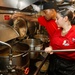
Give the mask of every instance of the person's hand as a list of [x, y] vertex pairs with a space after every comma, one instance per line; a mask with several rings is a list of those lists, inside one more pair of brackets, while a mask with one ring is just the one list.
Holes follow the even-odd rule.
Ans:
[[53, 54], [52, 47], [50, 46], [45, 48], [45, 52], [48, 53]]

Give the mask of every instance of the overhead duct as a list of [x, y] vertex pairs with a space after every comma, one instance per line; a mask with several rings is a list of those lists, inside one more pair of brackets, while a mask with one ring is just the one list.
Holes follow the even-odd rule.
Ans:
[[5, 7], [15, 8], [21, 10], [36, 2], [39, 0], [0, 0], [0, 6]]

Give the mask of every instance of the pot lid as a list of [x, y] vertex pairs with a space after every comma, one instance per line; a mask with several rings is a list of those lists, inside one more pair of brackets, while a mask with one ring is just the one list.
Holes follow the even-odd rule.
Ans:
[[4, 23], [0, 23], [0, 41], [6, 42], [15, 38], [19, 37], [19, 34], [18, 33], [14, 28], [9, 25]]

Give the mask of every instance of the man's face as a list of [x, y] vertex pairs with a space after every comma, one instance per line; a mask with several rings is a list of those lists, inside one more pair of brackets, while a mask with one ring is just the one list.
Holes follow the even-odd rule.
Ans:
[[44, 16], [46, 20], [48, 20], [53, 19], [54, 15], [53, 9], [47, 9], [42, 12], [44, 12]]

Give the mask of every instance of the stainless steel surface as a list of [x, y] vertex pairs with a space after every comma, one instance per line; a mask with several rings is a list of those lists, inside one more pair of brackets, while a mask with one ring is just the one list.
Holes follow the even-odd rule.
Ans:
[[41, 44], [43, 43], [39, 40], [37, 39], [24, 39], [22, 42], [27, 44], [31, 47], [36, 47], [40, 45]]
[[[28, 50], [33, 51], [37, 51], [42, 49], [43, 45], [43, 43], [38, 39], [26, 39], [21, 42], [28, 44], [30, 47], [30, 49]], [[31, 52], [30, 55], [31, 60], [32, 59], [36, 59], [38, 57], [39, 53], [37, 52], [33, 53], [35, 52]]]
[[[16, 9], [22, 10], [36, 2], [39, 2], [39, 5], [45, 1], [48, 1], [46, 0], [0, 0], [0, 6], [3, 7], [15, 8]], [[71, 3], [73, 3], [74, 5], [75, 1], [75, 0], [56, 0], [57, 4], [60, 4], [58, 5], [63, 4], [64, 6], [64, 2]], [[41, 7], [40, 6], [40, 8], [41, 8]], [[12, 13], [12, 12], [11, 11], [11, 13]]]
[[21, 10], [25, 8], [35, 2], [39, 0], [0, 0], [0, 6], [13, 8], [16, 8]]
[[11, 44], [10, 46], [9, 44], [2, 41], [0, 41], [0, 50], [2, 50], [6, 48], [11, 48]]
[[[32, 11], [33, 11], [32, 14], [35, 14], [33, 13], [34, 12], [34, 8], [29, 5], [35, 4], [34, 3], [37, 4], [39, 2], [39, 4], [38, 4], [40, 6], [40, 11], [42, 8], [40, 5], [44, 3], [44, 1], [46, 1], [46, 0], [0, 0], [0, 5], [2, 7], [14, 8], [14, 10], [11, 10], [10, 11], [8, 10], [8, 11], [6, 10], [7, 8], [6, 9], [4, 9], [4, 11], [3, 10], [0, 10], [0, 13], [7, 13], [8, 14], [19, 12], [17, 11], [18, 8], [19, 10], [24, 10], [27, 11], [27, 9], [30, 9], [26, 7], [30, 6]], [[57, 3], [57, 5], [60, 5], [60, 6], [58, 6], [58, 7], [62, 6], [63, 7], [64, 5], [69, 5], [69, 6], [73, 4], [75, 4], [75, 0], [56, 0]], [[26, 14], [30, 14], [31, 15], [31, 12]], [[26, 10], [24, 9], [27, 8]], [[65, 7], [66, 8], [66, 7]], [[16, 10], [16, 11], [15, 11]]]
[[39, 0], [18, 0], [18, 8], [21, 10], [25, 8], [35, 2]]
[[49, 39], [47, 35], [39, 34], [38, 34], [34, 36], [34, 38], [39, 39], [43, 42], [49, 42]]
[[18, 0], [0, 0], [0, 6], [13, 8], [17, 8]]
[[8, 41], [16, 38], [20, 36], [19, 35], [15, 29], [9, 25], [4, 23], [0, 23], [0, 41], [7, 42]]
[[[12, 66], [14, 66], [22, 69], [26, 66], [25, 65], [29, 63], [29, 54], [23, 53], [25, 50], [27, 51], [29, 48], [30, 47], [26, 44], [22, 43], [15, 43], [12, 47]], [[8, 48], [3, 49], [5, 50], [0, 51], [0, 60], [1, 58], [0, 65], [0, 72], [3, 70], [7, 70], [9, 65], [9, 57], [10, 51], [9, 53], [10, 49]], [[22, 51], [23, 51], [23, 52], [19, 52]], [[25, 54], [26, 54], [26, 55], [25, 56]]]

